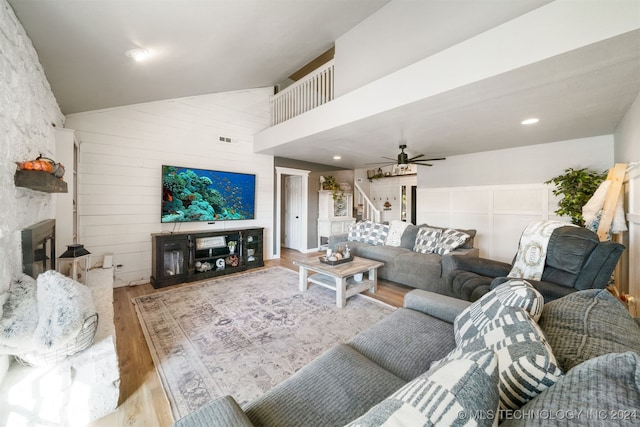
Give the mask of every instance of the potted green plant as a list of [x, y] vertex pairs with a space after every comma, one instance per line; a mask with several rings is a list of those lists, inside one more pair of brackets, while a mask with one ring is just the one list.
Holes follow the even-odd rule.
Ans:
[[563, 196], [559, 203], [559, 208], [554, 212], [560, 216], [569, 216], [573, 224], [584, 227], [584, 219], [582, 215], [582, 208], [591, 198], [599, 186], [606, 178], [607, 172], [598, 172], [589, 170], [585, 168], [579, 169], [568, 168], [564, 170], [564, 174], [557, 176], [544, 183], [547, 184], [555, 184], [556, 188], [553, 190], [553, 194]]
[[334, 201], [338, 201], [338, 202], [343, 200], [344, 193], [341, 188], [335, 177], [331, 176], [327, 176], [322, 184], [322, 190], [331, 190]]
[[227, 245], [229, 249], [230, 254], [232, 254], [236, 251], [235, 250], [237, 243], [236, 241], [229, 241]]

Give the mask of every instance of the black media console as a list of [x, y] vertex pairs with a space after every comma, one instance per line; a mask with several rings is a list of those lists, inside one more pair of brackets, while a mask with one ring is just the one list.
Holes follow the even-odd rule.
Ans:
[[164, 233], [152, 234], [152, 272], [151, 283], [155, 289], [185, 282], [189, 282], [263, 266], [263, 228], [247, 228], [243, 229], [212, 231], [172, 233]]

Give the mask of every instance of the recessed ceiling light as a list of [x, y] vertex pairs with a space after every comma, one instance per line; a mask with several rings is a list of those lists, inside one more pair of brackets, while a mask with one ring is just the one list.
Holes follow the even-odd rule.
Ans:
[[341, 156], [339, 155], [334, 155], [333, 158], [335, 160], [341, 160]]
[[146, 49], [140, 48], [135, 48], [127, 51], [125, 53], [126, 56], [131, 58], [138, 62], [143, 61], [149, 57], [150, 56], [150, 52]]
[[528, 125], [535, 124], [539, 122], [539, 119], [537, 118], [529, 118], [524, 120], [520, 123], [523, 125]]

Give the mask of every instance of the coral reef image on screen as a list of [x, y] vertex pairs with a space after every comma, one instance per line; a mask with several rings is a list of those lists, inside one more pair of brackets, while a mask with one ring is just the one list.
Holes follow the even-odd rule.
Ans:
[[254, 219], [255, 197], [255, 175], [247, 174], [170, 166], [162, 166], [162, 180], [163, 184], [162, 205], [162, 222], [180, 222], [237, 220]]

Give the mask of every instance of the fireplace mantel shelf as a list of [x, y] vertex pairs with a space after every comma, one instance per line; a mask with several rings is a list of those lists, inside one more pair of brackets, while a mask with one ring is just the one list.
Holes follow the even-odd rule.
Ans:
[[18, 187], [23, 187], [38, 191], [49, 193], [67, 193], [67, 183], [61, 179], [57, 178], [51, 174], [44, 171], [22, 170], [17, 170], [14, 179], [15, 185]]

